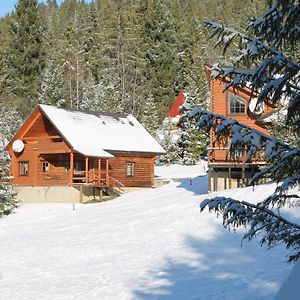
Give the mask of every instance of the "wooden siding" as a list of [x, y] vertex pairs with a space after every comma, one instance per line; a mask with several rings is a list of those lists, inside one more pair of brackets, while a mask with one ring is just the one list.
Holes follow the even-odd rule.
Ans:
[[53, 136], [58, 136], [59, 134], [52, 124], [50, 122], [44, 115], [40, 114], [37, 118], [33, 125], [30, 127], [24, 136], [25, 138], [28, 137], [34, 137]]
[[[237, 88], [236, 89], [230, 88], [225, 92], [223, 92], [225, 87], [227, 83], [222, 81], [219, 77], [215, 79], [211, 80], [211, 112], [227, 116], [233, 118], [242, 123], [246, 125], [256, 129], [266, 134], [270, 134], [267, 129], [255, 123], [257, 118], [251, 117], [246, 113], [240, 114], [230, 114], [229, 109], [229, 94], [232, 93], [245, 100], [246, 110], [247, 110], [251, 96], [247, 92]], [[268, 112], [272, 109], [270, 106], [266, 106], [264, 113]]]
[[[135, 186], [148, 187], [153, 185], [154, 181], [154, 165], [155, 155], [142, 153], [112, 153], [115, 157], [109, 160], [108, 169], [106, 169], [106, 159], [87, 157], [73, 151], [49, 120], [45, 117], [38, 107], [29, 117], [11, 141], [6, 148], [11, 157], [11, 171], [13, 178], [13, 183], [20, 186], [46, 186], [69, 185], [90, 185], [107, 186], [109, 183], [108, 177], [116, 183], [115, 179], [126, 186]], [[24, 143], [24, 150], [20, 153], [15, 153], [12, 149], [13, 140], [21, 139]], [[19, 164], [23, 162], [28, 162], [29, 168], [27, 175], [21, 176], [19, 170]], [[126, 167], [127, 163], [134, 163], [134, 172], [133, 176], [126, 176]], [[43, 170], [43, 163], [47, 164], [48, 170]], [[80, 170], [77, 169], [81, 165]]]
[[[43, 139], [36, 138], [38, 139], [33, 139], [29, 142], [24, 140], [25, 146], [23, 151], [21, 154], [17, 154], [11, 150], [9, 152], [11, 157], [13, 182], [15, 184], [27, 186], [52, 185], [54, 184], [61, 185], [69, 184], [69, 179], [68, 181], [66, 170], [59, 165], [62, 164], [62, 156], [64, 155], [65, 158], [69, 157], [70, 149], [63, 141], [59, 142], [55, 142], [50, 138], [41, 138]], [[47, 154], [56, 154], [56, 160], [52, 160], [51, 168], [54, 173], [55, 171], [57, 175], [55, 179], [50, 180], [47, 176], [47, 174], [42, 174], [41, 166], [43, 161], [47, 161], [44, 155]], [[19, 176], [19, 163], [24, 161], [28, 161], [29, 165], [29, 172], [28, 176]], [[62, 176], [65, 174], [66, 177]]]
[[[246, 90], [235, 88], [236, 89], [230, 88], [225, 92], [224, 91], [225, 86], [229, 82], [225, 82], [218, 78], [210, 80], [210, 89], [211, 93], [210, 106], [210, 111], [214, 113], [223, 115], [235, 119], [243, 124], [260, 131], [265, 134], [269, 135], [270, 134], [267, 129], [262, 126], [255, 123], [257, 118], [253, 116], [249, 116], [247, 113], [248, 106], [251, 99], [251, 94]], [[214, 132], [212, 130], [210, 140], [210, 146], [208, 152], [208, 159], [209, 163], [214, 163], [218, 162], [223, 163], [227, 162], [234, 163], [243, 163], [246, 157], [243, 155], [234, 158], [230, 157], [229, 150], [229, 140], [225, 138], [216, 140]], [[243, 99], [245, 102], [245, 113], [231, 114], [229, 108], [229, 99], [230, 93], [232, 93]], [[258, 155], [255, 159], [256, 162], [263, 162], [263, 158]], [[264, 113], [268, 112], [272, 109], [268, 104], [265, 108]]]
[[[135, 153], [117, 153], [111, 152], [115, 157], [109, 159], [109, 175], [116, 179], [122, 183], [126, 186], [131, 187], [129, 186], [138, 187], [148, 187], [153, 186], [154, 182], [154, 164], [155, 156], [151, 155]], [[126, 169], [127, 163], [134, 163], [134, 176], [126, 176]]]

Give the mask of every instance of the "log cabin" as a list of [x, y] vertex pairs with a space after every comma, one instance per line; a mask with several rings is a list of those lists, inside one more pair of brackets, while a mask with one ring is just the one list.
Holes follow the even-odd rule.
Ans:
[[19, 198], [25, 202], [83, 202], [102, 195], [102, 191], [109, 189], [119, 191], [124, 187], [152, 187], [154, 182], [154, 162], [157, 155], [164, 154], [164, 150], [135, 118], [131, 115], [115, 113], [108, 113], [92, 112], [64, 109], [46, 105], [38, 105], [23, 124], [15, 135], [5, 148], [11, 159], [11, 169], [12, 181], [16, 188]]
[[[210, 94], [210, 110], [211, 112], [235, 119], [239, 122], [270, 136], [269, 125], [265, 117], [271, 114], [274, 108], [271, 104], [267, 104], [255, 110], [257, 96], [248, 87], [240, 87], [230, 88], [224, 91], [226, 85], [230, 82], [230, 78], [212, 77], [211, 75], [213, 68], [207, 65], [205, 68], [206, 75], [209, 82]], [[217, 139], [213, 129], [210, 133], [210, 143], [208, 149], [208, 166], [209, 188], [209, 192], [217, 191], [221, 191], [226, 189], [235, 188], [248, 185], [252, 176], [256, 173], [260, 166], [267, 164], [262, 155], [258, 155], [252, 159], [251, 163], [246, 163], [246, 153], [241, 152], [233, 157], [229, 151], [230, 136]]]

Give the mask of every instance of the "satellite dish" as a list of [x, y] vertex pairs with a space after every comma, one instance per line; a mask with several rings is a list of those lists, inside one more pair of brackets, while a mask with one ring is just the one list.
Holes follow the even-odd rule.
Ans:
[[13, 151], [17, 153], [21, 153], [22, 152], [24, 148], [24, 144], [22, 140], [15, 140], [12, 145], [12, 147]]
[[264, 111], [265, 105], [264, 107], [264, 102], [259, 102], [258, 104], [258, 100], [257, 98], [253, 98], [250, 102], [248, 107], [249, 111], [253, 114], [258, 115], [262, 114], [262, 112]]

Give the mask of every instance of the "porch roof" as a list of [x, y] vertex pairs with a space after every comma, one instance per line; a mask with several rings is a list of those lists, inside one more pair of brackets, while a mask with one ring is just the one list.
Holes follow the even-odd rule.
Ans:
[[132, 115], [113, 113], [87, 112], [83, 111], [63, 109], [46, 105], [39, 105], [40, 108], [50, 121], [73, 148], [75, 150], [87, 156], [108, 157], [114, 157], [108, 151], [144, 152], [149, 153], [162, 154], [166, 152], [145, 129]]

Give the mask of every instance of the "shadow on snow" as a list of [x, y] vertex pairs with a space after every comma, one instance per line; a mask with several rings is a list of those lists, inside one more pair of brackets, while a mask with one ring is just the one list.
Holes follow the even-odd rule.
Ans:
[[[284, 263], [286, 252], [283, 247], [277, 247], [270, 250], [259, 246], [257, 240], [250, 243], [244, 242], [241, 248], [241, 241], [242, 235], [228, 232], [224, 229], [215, 240], [205, 241], [189, 236], [185, 237], [183, 256], [175, 258], [171, 256], [166, 258], [163, 266], [158, 271], [157, 269], [150, 271], [146, 277], [139, 279], [140, 287], [134, 291], [134, 299], [145, 300], [191, 300], [195, 299], [200, 300], [270, 300], [274, 298], [277, 291], [287, 275], [290, 267]], [[185, 256], [188, 251], [189, 255]]]
[[179, 184], [177, 187], [178, 188], [182, 188], [194, 193], [194, 194], [199, 195], [207, 194], [208, 192], [208, 176], [206, 175], [202, 175], [204, 176], [199, 176], [192, 178], [188, 178], [176, 180], [180, 183]]

